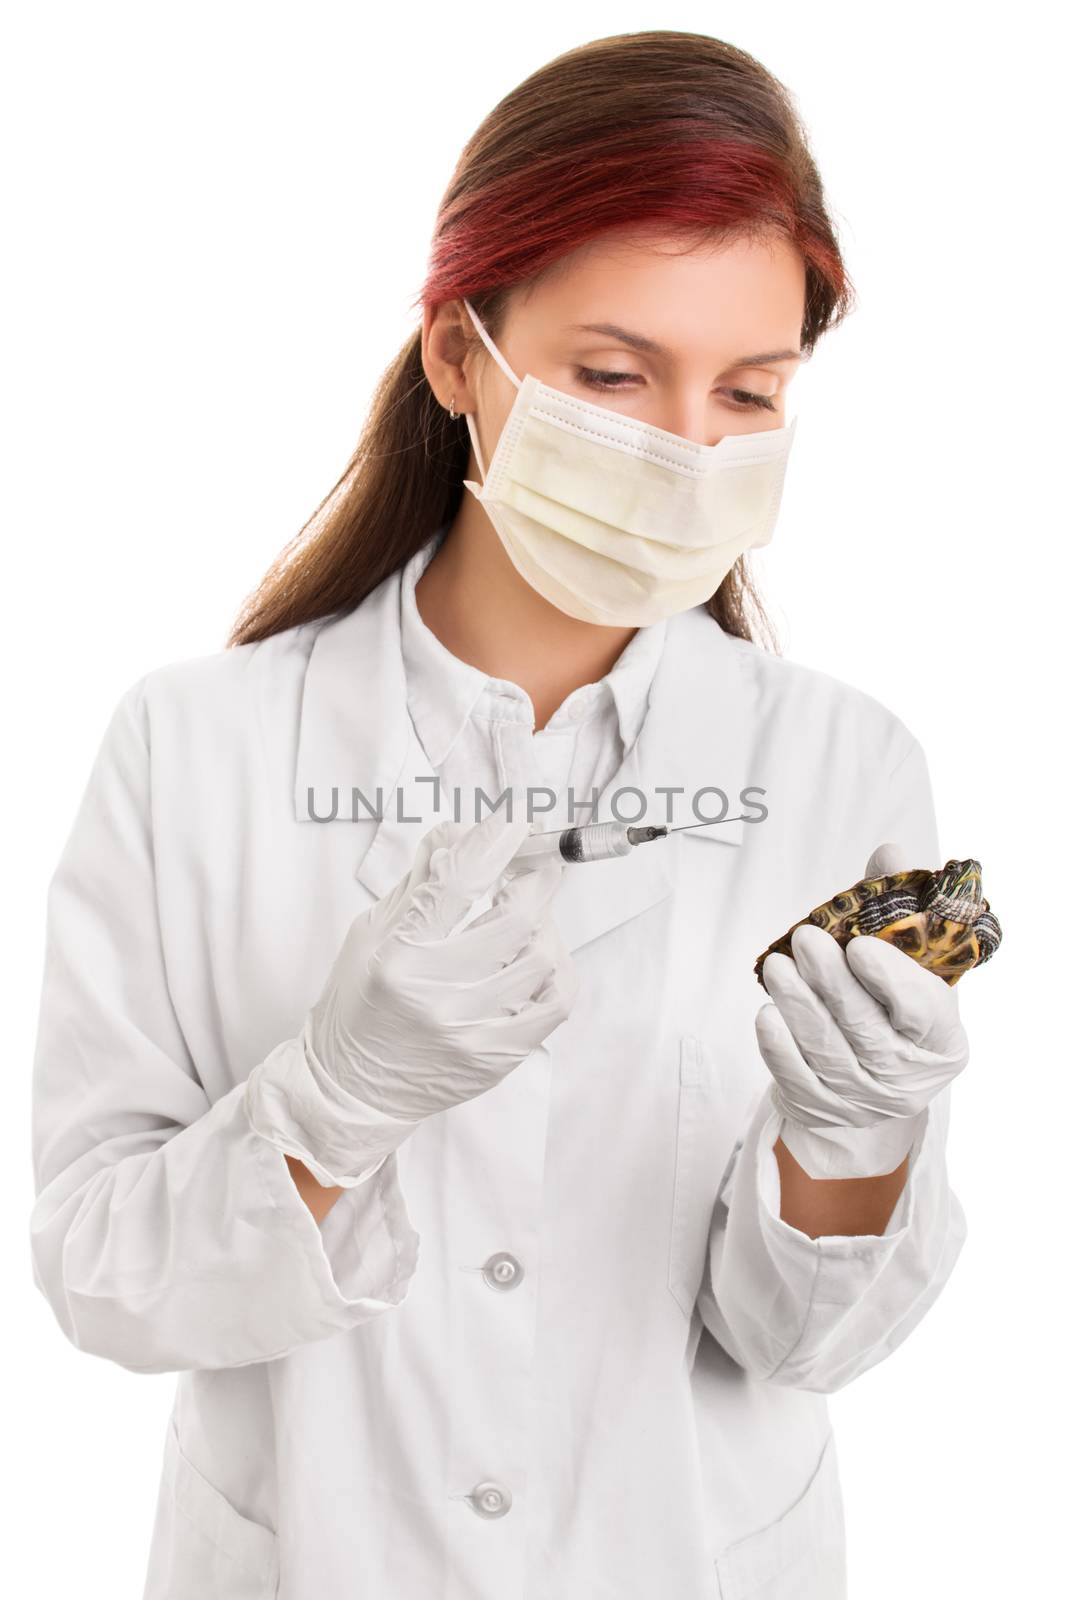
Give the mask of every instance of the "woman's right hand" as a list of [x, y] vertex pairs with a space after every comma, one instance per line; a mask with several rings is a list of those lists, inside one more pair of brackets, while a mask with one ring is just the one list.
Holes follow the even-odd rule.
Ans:
[[[336, 1089], [387, 1116], [412, 1122], [484, 1093], [507, 1075], [570, 1013], [578, 989], [574, 964], [548, 909], [561, 878], [563, 864], [554, 859], [505, 879], [512, 856], [529, 833], [529, 822], [500, 811], [469, 827], [446, 821], [431, 829], [420, 842], [412, 870], [374, 906], [353, 921], [322, 992], [308, 1016], [305, 1039], [314, 1073], [325, 1072]], [[490, 907], [465, 926], [458, 927], [475, 902], [492, 892]]]

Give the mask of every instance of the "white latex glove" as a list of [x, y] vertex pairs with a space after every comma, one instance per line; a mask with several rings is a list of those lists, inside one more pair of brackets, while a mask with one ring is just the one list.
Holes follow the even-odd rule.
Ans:
[[[868, 1177], [895, 1171], [912, 1147], [929, 1101], [968, 1063], [968, 1042], [960, 1021], [956, 989], [892, 944], [873, 935], [854, 937], [842, 948], [828, 931], [803, 923], [791, 937], [792, 958], [776, 952], [764, 960], [763, 975], [772, 1000], [758, 1011], [755, 1022], [760, 1053], [775, 1079], [771, 1098], [784, 1120], [781, 1139], [808, 1175], [818, 1178]], [[869, 860], [863, 876], [879, 876], [913, 866], [897, 844], [881, 844]]]
[[[284, 1042], [250, 1073], [245, 1097], [250, 1124], [268, 1143], [302, 1160], [321, 1185], [350, 1187], [369, 1179], [425, 1116], [485, 1092], [518, 1066], [568, 1014], [577, 995], [577, 972], [547, 908], [563, 873], [559, 860], [539, 860], [534, 871], [510, 866], [510, 857], [529, 833], [523, 790], [517, 789], [516, 816], [509, 824], [503, 809], [471, 827], [446, 820], [420, 839], [410, 872], [351, 924], [324, 986], [297, 1039]], [[466, 921], [480, 900], [490, 901], [486, 910]]]
[[[561, 878], [562, 864], [554, 860], [501, 883], [501, 873], [531, 829], [521, 816], [508, 823], [503, 810], [464, 830], [446, 822], [426, 835], [408, 881], [352, 923], [323, 991], [310, 1014], [307, 1040], [316, 1061], [344, 1092], [391, 1116], [415, 1121], [486, 1092], [517, 1066], [570, 1011], [577, 990], [573, 962], [547, 909]], [[494, 890], [490, 907], [457, 932], [457, 927], [478, 899]]]

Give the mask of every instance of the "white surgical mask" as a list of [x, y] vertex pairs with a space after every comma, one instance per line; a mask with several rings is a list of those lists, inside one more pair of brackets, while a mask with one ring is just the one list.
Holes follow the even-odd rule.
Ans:
[[487, 472], [473, 416], [467, 418], [482, 483], [463, 482], [481, 503], [516, 569], [534, 589], [567, 615], [603, 625], [644, 626], [708, 600], [743, 550], [771, 542], [797, 418], [781, 428], [725, 437], [715, 446], [703, 445], [552, 388], [528, 373], [520, 383], [468, 301], [463, 301], [481, 338], [517, 391]]

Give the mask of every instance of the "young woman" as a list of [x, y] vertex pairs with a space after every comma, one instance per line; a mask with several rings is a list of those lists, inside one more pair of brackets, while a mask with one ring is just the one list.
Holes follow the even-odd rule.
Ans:
[[[772, 649], [744, 553], [771, 538], [794, 428], [785, 411], [791, 377], [850, 303], [848, 282], [799, 121], [784, 87], [744, 51], [703, 35], [657, 31], [600, 39], [553, 60], [504, 98], [465, 148], [437, 218], [421, 322], [382, 381], [362, 441], [324, 510], [256, 589], [224, 651], [149, 671], [118, 702], [52, 883], [35, 1086], [34, 1273], [70, 1340], [133, 1371], [178, 1373], [145, 1596], [535, 1600], [669, 1596], [832, 1600], [846, 1593], [842, 1502], [826, 1397], [892, 1352], [947, 1281], [966, 1231], [944, 1162], [950, 1081], [968, 1059], [953, 990], [890, 944], [805, 929], [754, 978], [754, 957], [809, 908], [870, 870], [941, 862], [925, 758], [912, 733], [879, 701]], [[523, 841], [596, 817], [684, 827], [603, 861], [524, 856]]]

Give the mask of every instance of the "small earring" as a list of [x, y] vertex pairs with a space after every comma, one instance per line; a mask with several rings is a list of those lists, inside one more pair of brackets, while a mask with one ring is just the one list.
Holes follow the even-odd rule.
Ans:
[[450, 397], [449, 410], [450, 419], [454, 421], [457, 420], [457, 415], [454, 408], [454, 394]]

